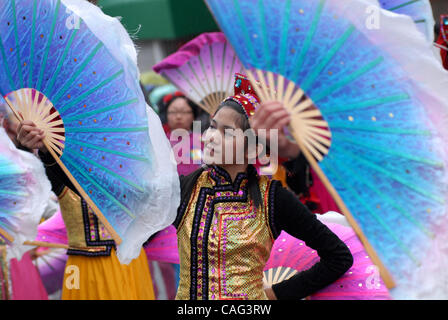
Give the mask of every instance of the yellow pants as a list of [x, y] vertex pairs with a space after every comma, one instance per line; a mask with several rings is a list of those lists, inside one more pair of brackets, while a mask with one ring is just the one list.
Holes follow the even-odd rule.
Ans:
[[67, 262], [65, 272], [62, 293], [62, 300], [154, 300], [155, 296], [146, 254], [142, 248], [139, 258], [135, 259], [128, 265], [123, 265], [119, 261], [113, 248], [110, 256], [98, 257], [76, 256], [70, 255]]

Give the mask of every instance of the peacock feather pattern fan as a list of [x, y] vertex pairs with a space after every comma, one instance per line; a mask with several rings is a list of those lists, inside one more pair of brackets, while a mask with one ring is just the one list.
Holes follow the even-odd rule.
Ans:
[[82, 196], [102, 221], [117, 243], [132, 242], [133, 258], [140, 253], [138, 249], [154, 231], [154, 226], [161, 222], [169, 224], [162, 213], [157, 222], [138, 234], [130, 234], [130, 228], [147, 220], [148, 216], [157, 214], [150, 211], [156, 198], [153, 191], [158, 187], [153, 183], [155, 150], [150, 138], [150, 130], [162, 130], [159, 123], [149, 122], [146, 104], [138, 82], [139, 74], [136, 62], [136, 50], [129, 36], [117, 19], [107, 16], [97, 7], [84, 0], [7, 0], [0, 3], [0, 92], [20, 120], [32, 120], [37, 126], [45, 131], [45, 144]]
[[[261, 81], [262, 89], [255, 86], [262, 101], [280, 100], [291, 113], [291, 132], [313, 168], [330, 191], [365, 247], [371, 259], [379, 268], [384, 281], [390, 289], [396, 285], [400, 297], [409, 297], [412, 292], [433, 285], [434, 272], [425, 275], [425, 270], [438, 270], [438, 280], [446, 276], [446, 265], [440, 263], [441, 252], [446, 251], [440, 245], [446, 237], [441, 225], [447, 222], [447, 177], [446, 173], [447, 153], [442, 141], [443, 135], [430, 119], [437, 118], [437, 108], [447, 111], [448, 96], [435, 90], [437, 80], [445, 77], [424, 38], [420, 36], [409, 18], [390, 14], [380, 9], [380, 28], [372, 28], [367, 23], [368, 8], [375, 1], [349, 0], [244, 0], [240, 1], [206, 0], [208, 6], [242, 62], [251, 81]], [[429, 70], [433, 73], [425, 78], [420, 76]], [[441, 95], [443, 99], [433, 100]]]
[[0, 128], [0, 236], [6, 240], [11, 257], [20, 259], [25, 252], [31, 248], [23, 245], [25, 241], [32, 241], [36, 237], [38, 224], [46, 208], [51, 195], [51, 186], [45, 174], [44, 168], [42, 164], [33, 154], [17, 149], [3, 128]]

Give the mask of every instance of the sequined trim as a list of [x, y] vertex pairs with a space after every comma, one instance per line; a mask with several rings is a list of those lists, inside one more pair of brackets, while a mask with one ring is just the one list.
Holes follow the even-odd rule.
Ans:
[[275, 194], [278, 187], [281, 187], [281, 182], [276, 180], [272, 180], [269, 187], [269, 197], [268, 201], [265, 201], [267, 209], [268, 208], [269, 209], [267, 215], [268, 215], [267, 220], [269, 223], [269, 227], [271, 231], [274, 240], [278, 237], [280, 233], [278, 231], [275, 226], [274, 218], [275, 206]]
[[110, 256], [112, 247], [116, 248], [115, 247], [115, 242], [112, 240], [102, 240], [107, 237], [106, 233], [100, 236], [100, 231], [98, 219], [91, 211], [84, 200], [81, 200], [81, 205], [83, 214], [84, 228], [85, 239], [87, 247], [80, 248], [70, 247], [67, 252], [68, 255], [98, 256]]
[[227, 221], [231, 220], [236, 221], [256, 218], [256, 213], [248, 216], [229, 216], [223, 220], [222, 233], [222, 239], [221, 237], [222, 245], [222, 262], [221, 260], [222, 269], [221, 273], [222, 291], [227, 298], [234, 299], [243, 299], [247, 300], [249, 296], [245, 293], [227, 293], [226, 272], [226, 259], [227, 237]]
[[[229, 184], [217, 186], [213, 189], [203, 187], [201, 188], [196, 208], [191, 237], [191, 278], [190, 297], [193, 301], [199, 296], [204, 299], [208, 299], [208, 294], [203, 294], [208, 292], [208, 269], [209, 265], [208, 249], [208, 238], [215, 205], [217, 203], [236, 202], [247, 202], [247, 189], [244, 185], [241, 190], [235, 190], [235, 185], [237, 189], [246, 176], [240, 174], [235, 181], [234, 185]], [[203, 265], [199, 276], [198, 271], [199, 265]], [[207, 196], [214, 196], [213, 200], [207, 199]], [[196, 244], [200, 245], [200, 254], [198, 253], [199, 249]]]
[[[229, 182], [229, 181], [233, 181], [232, 180], [228, 172], [221, 168], [217, 166], [212, 166], [209, 170], [210, 174], [209, 176], [216, 182], [217, 186], [224, 185], [228, 186], [232, 186]], [[238, 173], [233, 184], [233, 186], [233, 188], [236, 192], [240, 187], [241, 183], [243, 180], [248, 178], [247, 174], [240, 172], [242, 173]]]
[[[214, 165], [209, 171], [209, 175], [217, 184], [212, 188], [201, 187], [196, 207], [191, 236], [191, 263], [190, 268], [191, 276], [190, 299], [195, 300], [199, 297], [203, 299], [208, 299], [208, 281], [209, 283], [208, 274], [209, 263], [208, 250], [208, 240], [215, 204], [220, 203], [240, 201], [247, 202], [247, 189], [245, 186], [247, 176], [244, 172], [238, 174], [233, 184], [228, 183], [231, 179], [228, 173], [224, 170]], [[209, 199], [214, 196], [212, 200]]]
[[189, 199], [185, 199], [185, 201], [181, 203], [180, 208], [179, 206], [178, 211], [176, 219], [173, 224], [174, 225], [176, 229], [180, 228], [181, 223], [183, 219], [184, 214], [189, 203]]

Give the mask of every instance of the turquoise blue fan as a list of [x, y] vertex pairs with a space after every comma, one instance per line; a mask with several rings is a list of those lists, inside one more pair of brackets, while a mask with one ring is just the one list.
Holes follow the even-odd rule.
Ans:
[[117, 20], [103, 14], [100, 9], [84, 0], [5, 0], [0, 2], [0, 92], [20, 120], [31, 120], [46, 133], [45, 144], [81, 194], [108, 229], [117, 243], [132, 237], [143, 243], [150, 234], [125, 235], [131, 225], [138, 224], [142, 216], [150, 214], [147, 209], [151, 199], [152, 149], [148, 130], [148, 121], [144, 99], [138, 83], [138, 69], [136, 63], [136, 51], [127, 33]]
[[15, 240], [9, 236], [17, 232], [18, 232], [20, 221], [18, 214], [27, 204], [26, 198], [31, 195], [27, 192], [27, 187], [26, 185], [27, 181], [26, 176], [27, 172], [14, 163], [11, 159], [6, 158], [3, 153], [0, 157], [0, 227], [1, 229], [0, 234], [7, 240], [11, 242]]
[[[412, 274], [426, 263], [434, 241], [440, 233], [438, 225], [447, 219], [446, 202], [447, 183], [445, 169], [447, 158], [437, 132], [428, 116], [432, 106], [422, 99], [431, 95], [431, 86], [420, 87], [400, 64], [400, 59], [393, 58], [389, 50], [394, 44], [385, 45], [382, 39], [391, 34], [400, 38], [393, 29], [370, 30], [365, 23], [370, 2], [351, 0], [206, 0], [207, 4], [245, 67], [247, 75], [254, 85], [262, 101], [274, 100], [281, 101], [292, 115], [291, 131], [306, 157], [327, 187], [363, 243], [371, 259], [379, 268], [384, 281], [389, 287], [416, 284]], [[385, 25], [392, 25], [397, 19], [381, 12], [381, 18]], [[407, 23], [402, 18], [395, 23]], [[426, 63], [437, 63], [429, 59]]]
[[410, 16], [421, 32], [426, 36], [429, 41], [434, 42], [434, 27], [435, 23], [431, 4], [429, 0], [378, 0], [382, 8], [398, 14], [404, 14]]
[[31, 248], [23, 246], [24, 241], [33, 241], [37, 234], [37, 228], [40, 221], [50, 199], [51, 193], [51, 186], [45, 174], [44, 165], [31, 153], [19, 150], [15, 146], [3, 128], [0, 128], [0, 236], [6, 240], [9, 246], [10, 254], [14, 257], [20, 259], [23, 253]]

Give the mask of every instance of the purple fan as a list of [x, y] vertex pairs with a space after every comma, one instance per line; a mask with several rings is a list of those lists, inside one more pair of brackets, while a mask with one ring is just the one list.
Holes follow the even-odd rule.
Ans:
[[35, 240], [38, 242], [43, 242], [53, 244], [57, 244], [68, 245], [68, 239], [65, 224], [60, 211], [56, 212], [51, 218], [42, 223], [38, 227], [38, 232], [37, 236]]
[[242, 72], [243, 67], [230, 44], [227, 41], [223, 33], [204, 33], [194, 39], [183, 46], [175, 53], [171, 55], [158, 64], [153, 67], [156, 72], [161, 74], [176, 86], [192, 100], [210, 114], [214, 113], [221, 102], [227, 97], [233, 93], [234, 74]]
[[[349, 248], [354, 258], [354, 265], [343, 276], [333, 283], [319, 291], [312, 294], [308, 299], [315, 300], [386, 300], [391, 299], [387, 288], [379, 275], [379, 272], [366, 252], [362, 244], [352, 229], [338, 224], [328, 223], [327, 226], [343, 240]], [[306, 246], [304, 242], [293, 237], [284, 232], [282, 232], [275, 242], [271, 252], [271, 255], [265, 267], [264, 276], [264, 281], [265, 285], [269, 286], [290, 278], [301, 271], [307, 270], [320, 260], [316, 251]]]
[[177, 264], [179, 264], [179, 256], [178, 251], [176, 229], [172, 225], [156, 234], [152, 240], [145, 246], [145, 251], [149, 260]]

